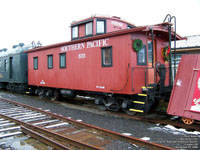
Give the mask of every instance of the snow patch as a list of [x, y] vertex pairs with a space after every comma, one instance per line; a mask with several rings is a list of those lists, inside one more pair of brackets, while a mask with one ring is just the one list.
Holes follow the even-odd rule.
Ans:
[[17, 96], [10, 94], [7, 96], [10, 98], [15, 98]]
[[186, 134], [196, 135], [200, 137], [200, 132], [196, 131], [186, 131], [185, 129], [181, 128], [179, 129], [171, 125], [167, 125], [163, 127], [152, 127], [147, 130], [158, 131], [167, 133], [171, 133], [175, 135], [188, 135]]
[[124, 135], [129, 136], [133, 135], [130, 133], [121, 133]]
[[145, 137], [141, 138], [142, 140], [149, 141], [151, 139], [148, 137]]
[[79, 119], [75, 121], [81, 122], [83, 121]]
[[138, 146], [134, 144], [131, 144], [135, 147], [138, 148]]
[[178, 116], [174, 116], [169, 120], [177, 120], [181, 117]]

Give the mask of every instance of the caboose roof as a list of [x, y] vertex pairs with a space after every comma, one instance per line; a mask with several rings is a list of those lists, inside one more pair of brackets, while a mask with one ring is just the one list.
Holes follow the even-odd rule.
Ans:
[[74, 26], [86, 23], [94, 20], [95, 19], [103, 19], [108, 20], [108, 19], [117, 21], [125, 23], [133, 27], [136, 27], [135, 24], [128, 22], [124, 20], [121, 20], [121, 18], [116, 16], [108, 17], [110, 16], [104, 16], [94, 15], [90, 17], [82, 20], [77, 21], [73, 21], [71, 24], [71, 26]]
[[[91, 37], [81, 39], [77, 40], [73, 40], [71, 41], [65, 42], [49, 45], [36, 48], [25, 52], [25, 53], [29, 53], [42, 50], [58, 47], [68, 45], [84, 42], [94, 40], [116, 36], [127, 34], [138, 32], [147, 32], [151, 30], [153, 30], [155, 32], [160, 32], [166, 35], [167, 39], [168, 37], [168, 31], [167, 27], [170, 23], [165, 22], [165, 23], [158, 24], [154, 25], [145, 26], [141, 26], [129, 29], [120, 30], [112, 32], [106, 33], [107, 34], [98, 35]], [[178, 35], [176, 35], [177, 40], [183, 39], [182, 38], [182, 37]], [[173, 32], [172, 35], [174, 34]]]

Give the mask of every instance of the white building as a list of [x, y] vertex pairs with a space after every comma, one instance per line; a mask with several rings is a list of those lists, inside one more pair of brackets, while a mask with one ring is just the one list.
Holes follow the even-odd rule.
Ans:
[[174, 75], [174, 62], [175, 50], [176, 52], [176, 70], [178, 67], [178, 65], [181, 59], [182, 54], [183, 55], [192, 54], [200, 54], [200, 35], [193, 35], [195, 36], [190, 36], [186, 37], [182, 40], [180, 40], [176, 41], [176, 51], [174, 48], [174, 42], [173, 40], [171, 44], [172, 50], [172, 72]]

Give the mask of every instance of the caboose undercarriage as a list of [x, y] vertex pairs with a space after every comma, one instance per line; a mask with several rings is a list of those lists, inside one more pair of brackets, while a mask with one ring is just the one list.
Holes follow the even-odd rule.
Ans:
[[168, 100], [169, 100], [169, 96], [171, 91], [170, 89], [172, 88], [168, 87], [163, 88], [170, 93], [168, 95], [166, 91], [164, 95], [160, 95], [157, 85], [154, 87], [142, 87], [143, 89], [143, 93], [139, 94], [131, 95], [115, 94], [109, 93], [100, 93], [84, 91], [69, 90], [63, 89], [44, 88], [38, 87], [40, 88], [32, 87], [31, 88], [30, 93], [34, 94], [39, 95], [40, 98], [49, 98], [52, 100], [58, 100], [63, 98], [61, 97], [75, 98], [77, 95], [82, 96], [89, 96], [95, 98], [94, 103], [100, 106], [98, 107], [102, 110], [121, 111], [121, 110], [129, 114], [134, 114], [138, 112], [143, 113], [147, 113], [152, 109], [150, 108], [155, 108], [161, 99]]

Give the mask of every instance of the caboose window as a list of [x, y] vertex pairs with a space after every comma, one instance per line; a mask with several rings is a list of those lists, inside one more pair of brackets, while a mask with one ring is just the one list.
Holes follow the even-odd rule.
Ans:
[[143, 47], [137, 54], [137, 65], [146, 65], [146, 45], [143, 45]]
[[87, 22], [85, 28], [86, 36], [92, 35], [93, 31], [93, 23], [91, 22], [88, 23]]
[[101, 34], [106, 33], [106, 27], [105, 23], [106, 25], [105, 20], [97, 20], [97, 27], [96, 32], [97, 34]]
[[73, 28], [72, 26], [72, 39], [78, 38], [78, 26], [74, 26]]
[[102, 67], [112, 67], [112, 47], [105, 47], [104, 48], [103, 47], [101, 51], [102, 53]]
[[61, 53], [60, 56], [60, 68], [66, 68], [66, 53]]
[[151, 63], [152, 63], [152, 53], [153, 47], [152, 46], [152, 42], [149, 41], [148, 44], [148, 62]]
[[33, 64], [34, 70], [37, 70], [38, 68], [38, 57], [34, 57], [33, 60]]
[[48, 55], [47, 57], [48, 69], [52, 69], [53, 67], [53, 55]]

